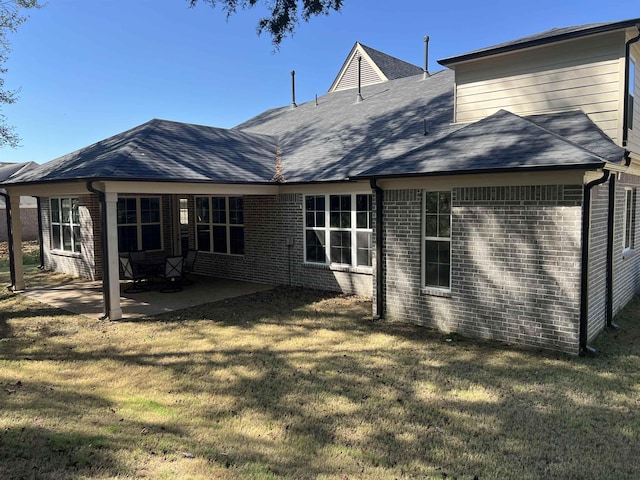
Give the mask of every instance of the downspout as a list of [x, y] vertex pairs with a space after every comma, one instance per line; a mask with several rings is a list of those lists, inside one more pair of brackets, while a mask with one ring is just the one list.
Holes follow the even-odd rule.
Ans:
[[0, 192], [0, 196], [2, 196], [5, 200], [6, 219], [7, 225], [7, 235], [9, 255], [10, 280], [11, 284], [6, 287], [11, 291], [16, 284], [15, 261], [13, 244], [12, 219], [12, 209], [10, 197], [7, 193]]
[[579, 354], [582, 355], [597, 353], [594, 348], [587, 345], [588, 327], [588, 299], [589, 261], [589, 245], [591, 225], [591, 193], [593, 188], [598, 185], [605, 183], [611, 174], [608, 170], [604, 172], [602, 177], [591, 182], [585, 185], [583, 191], [582, 239], [581, 266], [581, 297], [580, 308], [579, 331]]
[[375, 222], [376, 233], [375, 237], [376, 247], [376, 283], [374, 287], [376, 290], [376, 314], [373, 320], [378, 320], [384, 318], [384, 266], [383, 229], [383, 190], [377, 184], [376, 179], [371, 179], [370, 182], [371, 187], [375, 194], [376, 215]]
[[634, 27], [638, 30], [638, 35], [625, 43], [625, 75], [624, 92], [623, 115], [622, 147], [626, 147], [628, 140], [628, 122], [629, 100], [629, 86], [630, 82], [629, 75], [630, 49], [632, 44], [638, 42], [640, 39], [640, 24], [638, 24]]
[[610, 328], [620, 328], [613, 321], [613, 270], [614, 232], [616, 185], [616, 175], [611, 175], [609, 181], [608, 213], [607, 232], [606, 279], [606, 326]]
[[93, 181], [87, 181], [86, 186], [87, 190], [98, 195], [100, 203], [101, 233], [102, 253], [102, 262], [103, 270], [102, 274], [104, 313], [98, 320], [104, 320], [108, 318], [108, 311], [110, 303], [109, 278], [108, 245], [107, 223], [107, 219], [106, 215], [107, 211], [105, 193], [93, 187]]
[[37, 203], [38, 234], [39, 246], [40, 246], [39, 257], [40, 263], [37, 269], [44, 270], [45, 266], [44, 255], [44, 248], [43, 229], [42, 210], [41, 197], [36, 197]]

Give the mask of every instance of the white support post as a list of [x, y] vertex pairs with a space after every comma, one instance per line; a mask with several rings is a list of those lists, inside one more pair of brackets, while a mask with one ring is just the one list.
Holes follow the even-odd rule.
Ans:
[[120, 290], [119, 269], [118, 246], [117, 219], [117, 205], [118, 197], [117, 193], [105, 193], [106, 212], [102, 212], [106, 217], [106, 226], [107, 230], [106, 234], [107, 242], [106, 262], [108, 263], [108, 278], [106, 283], [109, 290], [109, 305], [104, 306], [110, 320], [117, 320], [122, 318], [122, 311], [120, 301]]
[[10, 199], [11, 207], [11, 224], [13, 243], [15, 282], [13, 289], [15, 291], [23, 291], [25, 288], [23, 260], [22, 241], [22, 227], [20, 215], [20, 197], [18, 196], [11, 195]]

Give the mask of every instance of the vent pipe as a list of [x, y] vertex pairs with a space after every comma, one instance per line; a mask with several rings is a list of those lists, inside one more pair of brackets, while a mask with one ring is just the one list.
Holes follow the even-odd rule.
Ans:
[[296, 108], [297, 106], [295, 98], [295, 70], [293, 70], [291, 71], [292, 85], [292, 101], [291, 108]]
[[428, 69], [428, 51], [429, 41], [430, 37], [428, 35], [424, 37], [425, 49], [425, 54], [423, 72], [423, 78], [425, 79], [429, 77], [430, 77], [430, 75]]
[[363, 98], [361, 92], [361, 83], [362, 71], [361, 73], [362, 68], [361, 63], [362, 65], [362, 57], [360, 54], [357, 58], [358, 62], [357, 78], [358, 86], [357, 103], [362, 102]]

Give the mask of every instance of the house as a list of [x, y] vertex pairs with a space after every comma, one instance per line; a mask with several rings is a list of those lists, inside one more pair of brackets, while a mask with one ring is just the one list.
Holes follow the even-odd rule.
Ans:
[[[589, 342], [607, 326], [614, 327], [613, 317], [640, 289], [640, 256], [636, 247], [637, 190], [640, 180], [639, 78], [634, 69], [639, 58], [640, 19], [558, 29], [439, 61], [447, 69], [432, 73], [356, 42], [327, 94], [314, 101], [269, 110], [230, 130], [155, 119], [3, 182], [11, 198], [25, 193], [42, 198], [45, 267], [104, 281], [105, 314], [115, 320], [123, 315], [119, 300], [118, 253], [138, 249], [169, 254], [196, 247], [199, 272], [235, 279], [304, 286], [373, 296], [375, 318], [394, 318], [471, 336], [579, 354], [589, 351]], [[17, 248], [15, 289], [25, 288]], [[20, 224], [13, 222], [14, 242], [20, 239]]]

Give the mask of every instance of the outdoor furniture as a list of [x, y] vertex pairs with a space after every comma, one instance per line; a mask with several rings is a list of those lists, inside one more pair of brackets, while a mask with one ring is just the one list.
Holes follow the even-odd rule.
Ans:
[[197, 256], [197, 250], [188, 250], [184, 258], [183, 268], [182, 283], [184, 285], [189, 285], [194, 283], [192, 279], [190, 279], [187, 275], [193, 272], [195, 263]]
[[142, 284], [143, 281], [148, 280], [148, 276], [146, 272], [140, 271], [132, 261], [129, 256], [124, 257], [119, 257], [122, 276], [123, 279], [132, 281], [132, 284], [128, 288], [123, 291], [126, 293], [138, 293], [145, 290]]
[[164, 272], [159, 275], [166, 280], [166, 285], [159, 291], [164, 292], [178, 292], [183, 290], [181, 283], [183, 275], [183, 270], [184, 258], [181, 256], [166, 257]]

